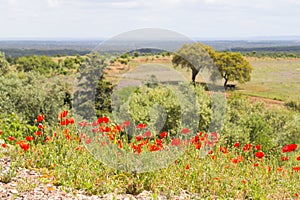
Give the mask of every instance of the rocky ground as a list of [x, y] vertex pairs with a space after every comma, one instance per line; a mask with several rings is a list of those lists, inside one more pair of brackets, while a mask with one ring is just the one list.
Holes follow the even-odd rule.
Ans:
[[[144, 191], [138, 195], [122, 194], [108, 194], [101, 196], [91, 196], [87, 195], [84, 191], [76, 190], [69, 188], [64, 188], [60, 186], [55, 186], [48, 183], [51, 182], [51, 177], [38, 173], [34, 171], [22, 168], [18, 168], [12, 171], [12, 163], [9, 157], [0, 158], [0, 200], [9, 200], [13, 199], [18, 200], [82, 200], [114, 199], [126, 199], [130, 200], [141, 199], [169, 199], [165, 196], [161, 195], [156, 197], [150, 192]], [[183, 193], [182, 195], [173, 197], [170, 199], [190, 199], [191, 197], [187, 194]], [[11, 177], [7, 173], [12, 173], [12, 178], [2, 178], [5, 177]]]

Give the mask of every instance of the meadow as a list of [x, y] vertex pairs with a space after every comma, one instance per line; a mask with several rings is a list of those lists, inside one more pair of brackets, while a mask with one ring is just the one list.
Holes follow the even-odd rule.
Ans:
[[[99, 55], [81, 58], [70, 57], [72, 65], [63, 61], [57, 66], [58, 58], [52, 63], [53, 68], [49, 69], [42, 68], [27, 72], [20, 70], [22, 62], [12, 64], [9, 72], [0, 78], [0, 99], [1, 103], [0, 126], [0, 158], [11, 158], [11, 166], [9, 171], [3, 172], [0, 165], [0, 182], [7, 184], [13, 181], [19, 168], [26, 168], [43, 174], [39, 178], [40, 184], [49, 185], [48, 190], [59, 185], [67, 191], [71, 188], [85, 191], [88, 195], [123, 194], [139, 194], [145, 191], [150, 191], [149, 199], [167, 198], [171, 199], [175, 196], [188, 195], [184, 198], [195, 199], [294, 199], [300, 196], [300, 153], [298, 145], [300, 144], [300, 115], [298, 111], [282, 105], [279, 109], [271, 109], [263, 102], [251, 102], [247, 95], [251, 95], [287, 101], [299, 99], [299, 73], [300, 59], [290, 59], [248, 58], [254, 68], [252, 79], [249, 83], [237, 85], [237, 90], [227, 95], [226, 112], [220, 112], [214, 116], [212, 99], [202, 86], [183, 85], [178, 87], [183, 90], [190, 89], [197, 95], [197, 109], [193, 108], [193, 102], [183, 102], [188, 105], [186, 109], [180, 111], [180, 102], [172, 94], [172, 90], [156, 83], [147, 83], [142, 87], [121, 91], [123, 100], [129, 100], [129, 112], [122, 112], [126, 107], [119, 107], [117, 113], [130, 113], [132, 121], [118, 121], [111, 112], [111, 84], [122, 74], [143, 64], [151, 68], [156, 62], [172, 69], [169, 58], [161, 55], [133, 58], [122, 64], [112, 63], [104, 74], [104, 79], [99, 83], [102, 88], [96, 95], [101, 104], [94, 121], [83, 121], [76, 116], [76, 112], [72, 107], [70, 96], [74, 82], [71, 80], [83, 60], [89, 58], [88, 63], [101, 63], [104, 68], [106, 57]], [[192, 113], [199, 114], [199, 119], [190, 127], [181, 126], [179, 117]], [[31, 191], [37, 184], [16, 180], [16, 188], [20, 192]], [[220, 132], [209, 132], [212, 116], [223, 118]], [[159, 132], [150, 128], [163, 116], [167, 120]], [[152, 166], [151, 170], [139, 171], [143, 166], [160, 161], [168, 165]], [[157, 103], [166, 111], [154, 114], [148, 113]], [[190, 81], [190, 72], [182, 69], [177, 70]], [[137, 165], [128, 162], [130, 155], [137, 160]], [[145, 163], [139, 163], [139, 159], [152, 158]], [[131, 154], [123, 161], [122, 153]], [[112, 155], [109, 149], [114, 149], [117, 153]], [[166, 157], [160, 156], [160, 152], [165, 152]], [[107, 157], [101, 157], [102, 153], [107, 153]], [[175, 154], [179, 148], [181, 153]]]

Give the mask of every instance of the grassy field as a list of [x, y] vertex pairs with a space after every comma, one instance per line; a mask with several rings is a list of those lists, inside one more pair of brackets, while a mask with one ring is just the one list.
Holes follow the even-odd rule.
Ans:
[[238, 87], [239, 91], [246, 95], [256, 96], [286, 101], [293, 100], [300, 100], [300, 59], [294, 59], [290, 58], [286, 59], [259, 58], [247, 58], [250, 62], [254, 69], [252, 75], [252, 80], [245, 84], [239, 84]]
[[[276, 59], [272, 58], [255, 58], [249, 57], [247, 58], [253, 67], [252, 78], [250, 82], [243, 84], [237, 84], [237, 91], [250, 96], [254, 96], [277, 100], [286, 101], [296, 100], [300, 99], [300, 59], [290, 58], [280, 58]], [[142, 57], [131, 60], [128, 67], [126, 69], [128, 70], [117, 72], [119, 75], [127, 72], [131, 70], [140, 65], [147, 63], [157, 64], [161, 64], [167, 67], [173, 68], [170, 57], [158, 58], [147, 58]], [[187, 81], [191, 80], [191, 69], [182, 69], [179, 67], [175, 69], [178, 70]], [[198, 82], [203, 82], [203, 79], [200, 73], [195, 80]], [[116, 73], [117, 70], [112, 70], [111, 73]]]

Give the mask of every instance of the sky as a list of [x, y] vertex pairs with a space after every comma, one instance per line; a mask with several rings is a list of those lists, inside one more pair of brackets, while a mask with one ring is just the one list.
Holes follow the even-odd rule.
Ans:
[[191, 38], [208, 38], [219, 39], [228, 38], [232, 39], [263, 36], [300, 36], [300, 0], [0, 0], [0, 39], [29, 38], [55, 38], [100, 39], [113, 37], [124, 32], [142, 28], [158, 28], [171, 30], [187, 36]]

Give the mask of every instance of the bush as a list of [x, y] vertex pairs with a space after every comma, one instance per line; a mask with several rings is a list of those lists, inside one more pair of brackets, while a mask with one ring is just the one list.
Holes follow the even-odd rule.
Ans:
[[[137, 122], [146, 123], [155, 128], [154, 132], [165, 131], [173, 133], [177, 133], [180, 128], [185, 128], [183, 127], [205, 131], [209, 126], [211, 110], [210, 112], [209, 98], [201, 87], [194, 88], [193, 86], [185, 85], [179, 85], [177, 89], [182, 94], [176, 94], [173, 87], [165, 87], [161, 85], [154, 87], [148, 87], [144, 86], [138, 89], [130, 96], [128, 108], [130, 116]], [[192, 99], [191, 91], [194, 92], [196, 99]], [[124, 107], [120, 112], [126, 112]], [[192, 125], [194, 127], [185, 127]]]
[[32, 124], [36, 116], [43, 113], [47, 116], [47, 121], [52, 123], [57, 121], [57, 115], [64, 106], [67, 101], [66, 97], [69, 92], [69, 88], [68, 84], [61, 81], [57, 78], [46, 79], [44, 76], [39, 75], [35, 73], [26, 73], [22, 74], [12, 74], [6, 77], [0, 77], [0, 113], [5, 114], [15, 113], [25, 121]]

